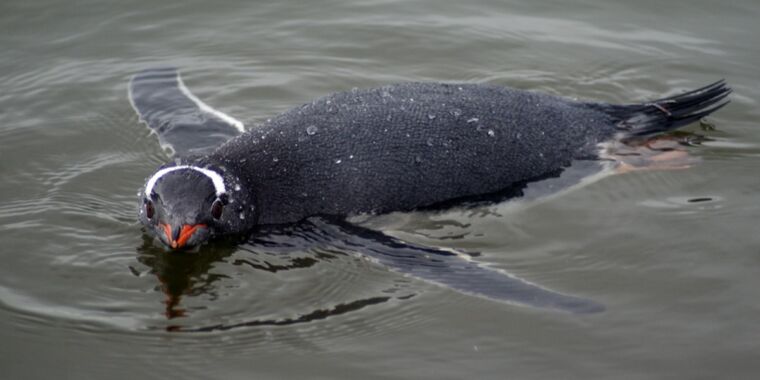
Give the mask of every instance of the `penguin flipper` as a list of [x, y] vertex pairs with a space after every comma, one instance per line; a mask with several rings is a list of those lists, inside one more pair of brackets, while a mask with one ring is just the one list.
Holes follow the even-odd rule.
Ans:
[[244, 126], [242, 122], [207, 105], [192, 94], [184, 84], [177, 68], [151, 68], [137, 73], [130, 79], [128, 93], [130, 102], [142, 122], [157, 134], [162, 147], [170, 149], [178, 156], [182, 157], [207, 153], [232, 138], [244, 132]]
[[311, 218], [307, 220], [319, 230], [331, 237], [331, 244], [342, 250], [357, 252], [395, 271], [461, 292], [499, 301], [533, 307], [551, 309], [573, 313], [594, 313], [603, 311], [606, 307], [594, 301], [553, 291], [520, 279], [500, 270], [484, 266], [451, 251], [408, 243], [389, 236], [381, 232], [354, 225], [347, 222], [333, 221], [322, 218]]

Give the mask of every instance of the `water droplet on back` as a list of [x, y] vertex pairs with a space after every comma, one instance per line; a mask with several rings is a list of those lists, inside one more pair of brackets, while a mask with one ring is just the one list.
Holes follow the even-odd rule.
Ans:
[[307, 134], [310, 135], [314, 135], [317, 133], [318, 129], [315, 125], [309, 125], [306, 129]]

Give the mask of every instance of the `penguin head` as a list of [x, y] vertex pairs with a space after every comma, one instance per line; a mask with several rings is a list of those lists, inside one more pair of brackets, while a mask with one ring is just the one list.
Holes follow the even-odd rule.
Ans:
[[212, 169], [188, 165], [176, 165], [162, 168], [149, 178], [140, 194], [140, 205], [139, 217], [143, 225], [162, 242], [172, 249], [188, 249], [201, 245], [213, 236], [227, 234], [242, 229], [241, 220], [237, 212], [230, 207], [232, 200], [227, 191], [223, 175]]

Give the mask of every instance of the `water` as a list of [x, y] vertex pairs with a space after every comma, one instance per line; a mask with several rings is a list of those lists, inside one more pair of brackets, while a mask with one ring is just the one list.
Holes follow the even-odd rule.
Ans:
[[[541, 378], [716, 378], [752, 378], [760, 369], [757, 290], [760, 286], [758, 176], [760, 161], [758, 45], [760, 6], [749, 0], [720, 4], [706, 1], [632, 2], [587, 0], [570, 5], [563, 1], [428, 1], [378, 1], [306, 3], [293, 1], [264, 2], [44, 2], [4, 1], [0, 8], [0, 229], [2, 263], [0, 275], [0, 377], [4, 379], [39, 378]], [[550, 288], [593, 299], [606, 305], [606, 313], [580, 316], [502, 304], [462, 294], [391, 272], [382, 266], [345, 252], [309, 249], [282, 255], [261, 244], [216, 245], [199, 257], [167, 256], [143, 237], [136, 221], [135, 194], [142, 181], [168, 157], [134, 115], [125, 93], [130, 74], [150, 66], [181, 66], [187, 85], [203, 100], [251, 125], [326, 93], [411, 80], [431, 80], [494, 83], [581, 98], [626, 102], [673, 94], [725, 77], [735, 89], [732, 103], [709, 120], [718, 130], [703, 132], [695, 125], [687, 130], [706, 134], [711, 140], [689, 150], [702, 161], [685, 170], [638, 172], [606, 178], [545, 201], [484, 206], [471, 210], [387, 216], [364, 222], [410, 242], [480, 253], [475, 259]], [[299, 241], [296, 233], [269, 237], [281, 242]]]

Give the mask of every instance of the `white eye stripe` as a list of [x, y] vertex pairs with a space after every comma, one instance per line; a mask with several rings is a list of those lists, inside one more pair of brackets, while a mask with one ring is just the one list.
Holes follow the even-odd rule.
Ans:
[[216, 196], [219, 197], [227, 192], [226, 190], [222, 176], [216, 172], [208, 169], [187, 165], [180, 165], [162, 169], [157, 172], [147, 181], [144, 192], [146, 197], [150, 198], [150, 196], [157, 181], [164, 175], [174, 171], [186, 169], [193, 170], [201, 173], [211, 179], [215, 188]]

